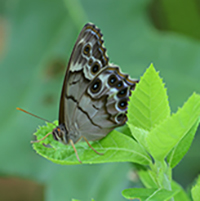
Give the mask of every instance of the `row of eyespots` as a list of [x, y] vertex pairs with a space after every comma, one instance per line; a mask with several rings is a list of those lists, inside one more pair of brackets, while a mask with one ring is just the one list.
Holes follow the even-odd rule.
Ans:
[[[118, 103], [118, 108], [121, 110], [125, 110], [127, 107], [127, 94], [128, 88], [124, 88], [117, 93], [117, 97], [121, 99]], [[101, 89], [102, 85], [102, 82], [98, 77], [93, 84], [92, 84], [90, 89], [93, 94], [94, 94], [98, 93]]]
[[125, 87], [123, 87], [124, 85], [121, 79], [119, 82], [116, 76], [116, 75], [113, 74], [109, 77], [108, 82], [108, 83], [110, 87], [114, 87], [120, 90], [119, 91], [117, 94], [118, 99], [119, 98], [126, 97], [127, 95], [128, 87], [123, 88]]
[[[108, 82], [109, 86], [114, 87], [116, 87], [118, 89], [122, 88], [124, 86], [122, 81], [120, 80], [119, 82], [118, 79], [116, 76], [117, 75], [112, 74], [109, 78]], [[131, 85], [130, 88], [130, 90], [134, 90], [134, 89], [136, 85], [137, 82], [138, 84], [139, 80], [136, 80], [135, 83], [131, 83], [127, 82], [129, 83], [125, 82], [129, 85]]]
[[[123, 81], [122, 80], [118, 81], [118, 77], [117, 79], [116, 75], [113, 74], [109, 77], [108, 82], [109, 86], [114, 87], [116, 87], [118, 89], [122, 88], [124, 85], [123, 86]], [[130, 87], [131, 90], [134, 89], [135, 85], [135, 83], [131, 83], [131, 89]], [[138, 82], [137, 80], [136, 83]]]
[[[99, 92], [101, 88], [102, 84], [101, 80], [99, 79], [97, 79], [93, 84], [91, 87], [91, 92], [94, 94]], [[123, 110], [127, 108], [127, 99], [123, 99], [119, 101], [118, 104], [118, 108], [121, 110]]]
[[[115, 88], [119, 89], [123, 86], [123, 82], [122, 81], [118, 81], [115, 75], [111, 75], [108, 79], [108, 85], [111, 87], [117, 87]], [[91, 91], [94, 93], [98, 93], [100, 91], [102, 84], [102, 82], [98, 77], [94, 83], [93, 83], [91, 87]], [[119, 91], [117, 96], [120, 98], [126, 96], [127, 92], [127, 88], [123, 88], [123, 89]]]
[[[108, 81], [108, 85], [111, 87], [117, 87], [115, 88], [119, 89], [123, 86], [123, 82], [122, 81], [118, 81], [117, 77], [113, 74], [109, 77]], [[94, 93], [94, 94], [99, 92], [102, 86], [102, 83], [100, 79], [98, 79], [92, 84], [91, 88], [91, 92]], [[119, 101], [118, 106], [118, 108], [122, 110], [125, 109], [126, 109], [127, 103], [126, 99], [122, 99], [124, 100]], [[83, 49], [84, 56], [85, 55], [89, 57], [90, 55], [91, 46], [88, 43]], [[96, 62], [92, 65], [91, 72], [94, 74], [99, 71], [100, 67], [98, 63]], [[124, 88], [118, 92], [117, 97], [122, 98], [122, 97], [126, 97], [127, 93], [127, 88]], [[90, 66], [93, 62], [94, 61], [90, 58], [88, 62], [88, 63]]]
[[115, 87], [119, 89], [120, 88], [123, 86], [123, 82], [122, 81], [118, 81], [117, 77], [113, 74], [109, 77], [108, 81], [108, 85], [111, 87]]
[[[94, 62], [93, 64], [93, 60], [91, 57], [88, 62], [88, 65], [91, 66], [91, 71], [93, 75], [97, 73], [100, 69], [100, 64], [98, 62]], [[90, 44], [87, 44], [83, 49], [83, 54], [88, 57], [90, 57], [90, 54], [91, 48]]]

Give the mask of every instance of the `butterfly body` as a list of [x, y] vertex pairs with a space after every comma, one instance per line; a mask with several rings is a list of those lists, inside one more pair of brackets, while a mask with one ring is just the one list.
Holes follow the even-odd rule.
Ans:
[[128, 75], [122, 73], [118, 66], [109, 63], [109, 59], [106, 55], [106, 50], [103, 46], [102, 34], [99, 29], [92, 24], [88, 23], [83, 28], [77, 40], [71, 55], [68, 65], [63, 85], [60, 102], [59, 117], [59, 126], [52, 131], [54, 139], [63, 143], [67, 144], [72, 141], [74, 144], [83, 138], [88, 141], [93, 141], [98, 140], [104, 137], [112, 130], [116, 127], [123, 125], [127, 119], [126, 115], [127, 111], [127, 103], [132, 90], [134, 89], [138, 80], [130, 79]]

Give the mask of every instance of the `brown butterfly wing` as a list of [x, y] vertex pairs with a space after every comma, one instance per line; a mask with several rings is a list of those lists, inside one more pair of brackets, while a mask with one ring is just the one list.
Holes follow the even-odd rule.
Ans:
[[123, 125], [127, 119], [126, 112], [127, 114], [127, 106], [131, 90], [135, 88], [135, 84], [139, 81], [130, 79], [126, 74], [121, 73], [119, 67], [113, 65], [109, 65], [100, 71], [96, 76], [89, 84], [84, 94], [79, 101], [78, 106], [74, 112], [73, 118], [73, 122], [76, 122], [77, 126], [81, 132], [81, 133], [86, 139], [91, 141], [98, 140], [104, 137], [112, 130], [116, 127]]
[[[82, 56], [82, 50], [85, 45], [89, 43], [93, 48], [94, 55], [98, 60], [102, 67], [105, 67], [108, 63], [108, 58], [105, 53], [105, 48], [102, 47], [103, 42], [102, 38], [102, 34], [101, 34], [99, 29], [95, 27], [95, 25], [88, 23], [83, 27], [83, 28], [79, 35], [74, 47], [69, 61], [68, 64], [66, 72], [62, 89], [60, 101], [59, 116], [59, 124], [64, 123], [66, 123], [66, 116], [67, 110], [65, 102], [65, 99], [66, 93], [71, 84], [69, 84], [69, 80], [71, 76], [72, 83], [74, 78], [79, 76], [77, 75], [71, 75], [75, 72], [81, 72], [85, 71], [89, 71], [87, 64], [87, 59]], [[93, 75], [89, 73], [90, 74], [84, 75], [87, 76], [87, 84], [93, 77]], [[84, 88], [78, 92], [80, 93], [84, 91]]]
[[75, 144], [83, 135], [88, 140], [98, 140], [105, 136], [114, 128], [124, 124], [127, 118], [126, 116], [127, 108], [127, 102], [131, 93], [131, 89], [134, 89], [135, 85], [138, 81], [130, 79], [128, 75], [122, 73], [118, 67], [108, 63], [108, 59], [105, 48], [103, 46], [102, 34], [98, 28], [91, 24], [86, 24], [79, 35], [75, 45], [68, 65], [63, 85], [60, 103], [59, 118], [59, 124], [64, 124], [68, 132], [68, 136]]

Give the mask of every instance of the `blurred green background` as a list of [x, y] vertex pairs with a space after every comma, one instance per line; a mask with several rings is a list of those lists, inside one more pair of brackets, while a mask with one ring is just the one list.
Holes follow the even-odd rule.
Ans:
[[[104, 35], [105, 45], [111, 62], [119, 65], [123, 71], [128, 72], [133, 78], [139, 78], [152, 61], [163, 78], [167, 88], [172, 112], [175, 112], [194, 91], [200, 93], [200, 2], [195, 0], [139, 0], [129, 1], [103, 0], [99, 1], [85, 0], [1, 0], [0, 7], [0, 129], [0, 200], [53, 201], [70, 200], [74, 198], [84, 201], [93, 198], [97, 201], [125, 200], [121, 195], [121, 191], [126, 188], [140, 186], [137, 176], [133, 171], [133, 164], [127, 163], [120, 163], [93, 165], [61, 166], [50, 162], [36, 154], [32, 148], [30, 142], [33, 138], [32, 134], [39, 125], [44, 125], [42, 121], [17, 111], [15, 107], [20, 107], [52, 121], [58, 118], [59, 99], [67, 62], [77, 37], [84, 24], [88, 22], [93, 22], [99, 27]], [[200, 171], [200, 153], [199, 149], [200, 135], [198, 131], [190, 151], [175, 169], [173, 178], [185, 188], [190, 184]]]

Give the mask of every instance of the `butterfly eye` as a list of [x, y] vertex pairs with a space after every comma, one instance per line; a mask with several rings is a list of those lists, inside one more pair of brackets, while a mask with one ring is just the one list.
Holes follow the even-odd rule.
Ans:
[[118, 98], [125, 97], [127, 93], [127, 88], [120, 90], [117, 95]]
[[117, 80], [117, 79], [115, 75], [111, 75], [108, 80], [109, 87], [110, 86], [114, 86], [116, 84]]
[[90, 54], [91, 47], [88, 43], [84, 48], [83, 51], [84, 55], [89, 56]]
[[95, 63], [92, 67], [91, 72], [92, 70], [93, 75], [94, 74], [99, 71], [100, 67], [98, 63]]
[[99, 79], [97, 80], [92, 84], [91, 88], [91, 92], [94, 93], [98, 93], [100, 91], [102, 84], [101, 80]]
[[127, 103], [127, 101], [125, 100], [121, 100], [118, 104], [119, 109], [123, 110], [126, 109]]
[[58, 128], [54, 129], [52, 133], [55, 140], [59, 141], [59, 139], [62, 139], [63, 135], [62, 137], [62, 132], [60, 128], [56, 127]]
[[59, 133], [57, 134], [60, 139], [62, 136], [61, 132], [57, 132]]

